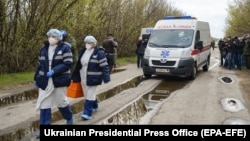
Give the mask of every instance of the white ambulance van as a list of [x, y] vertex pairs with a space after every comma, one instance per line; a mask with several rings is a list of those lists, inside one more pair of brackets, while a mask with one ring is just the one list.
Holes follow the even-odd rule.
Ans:
[[165, 18], [158, 21], [155, 25], [149, 39], [145, 52], [143, 60], [143, 72], [145, 77], [149, 78], [153, 75], [168, 75], [180, 77], [186, 77], [192, 80], [196, 78], [197, 72], [200, 68], [204, 71], [208, 71], [210, 63], [211, 49], [211, 40], [209, 22], [199, 21], [194, 17], [188, 16], [173, 17], [175, 16], [166, 16]]

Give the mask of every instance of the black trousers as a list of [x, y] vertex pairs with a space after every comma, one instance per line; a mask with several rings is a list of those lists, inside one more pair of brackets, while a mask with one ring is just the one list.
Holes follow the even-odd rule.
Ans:
[[220, 66], [223, 66], [224, 57], [222, 52], [220, 52]]
[[112, 71], [115, 61], [115, 57], [114, 54], [106, 54], [107, 61], [109, 68], [110, 73], [111, 75]]

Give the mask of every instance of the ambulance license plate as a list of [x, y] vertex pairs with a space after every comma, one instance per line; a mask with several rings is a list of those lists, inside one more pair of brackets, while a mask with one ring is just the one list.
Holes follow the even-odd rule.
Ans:
[[156, 68], [156, 72], [167, 73], [171, 71], [168, 69], [162, 69]]

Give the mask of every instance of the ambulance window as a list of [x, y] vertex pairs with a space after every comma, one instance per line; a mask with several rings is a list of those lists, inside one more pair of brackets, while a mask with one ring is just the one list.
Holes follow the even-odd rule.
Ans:
[[195, 42], [196, 40], [196, 42], [200, 40], [200, 32], [199, 29], [196, 33]]
[[194, 32], [194, 30], [186, 29], [166, 29], [162, 30], [154, 30], [151, 34], [151, 35], [149, 39], [148, 46], [153, 47], [163, 47], [167, 48], [169, 47], [174, 48], [174, 47], [178, 48], [182, 47], [181, 48], [190, 46], [192, 43]]

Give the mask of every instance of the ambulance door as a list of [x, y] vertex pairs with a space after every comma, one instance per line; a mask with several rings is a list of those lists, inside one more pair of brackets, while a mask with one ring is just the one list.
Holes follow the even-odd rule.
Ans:
[[202, 61], [201, 54], [202, 48], [198, 47], [199, 45], [198, 44], [200, 40], [200, 31], [198, 30], [197, 29], [196, 33], [194, 47], [194, 52], [193, 50], [194, 53], [193, 54], [198, 66], [199, 66]]

